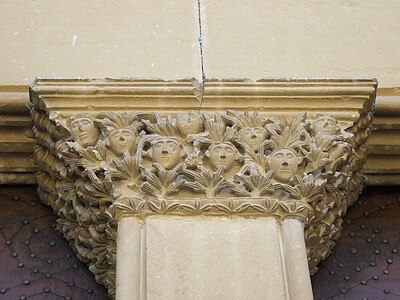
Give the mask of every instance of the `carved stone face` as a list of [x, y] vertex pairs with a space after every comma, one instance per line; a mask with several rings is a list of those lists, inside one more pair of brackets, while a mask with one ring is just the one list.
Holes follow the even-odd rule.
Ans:
[[338, 126], [336, 120], [333, 118], [329, 116], [321, 116], [315, 120], [313, 125], [314, 129], [314, 133], [317, 135], [328, 136], [336, 135], [338, 130]]
[[274, 171], [274, 179], [279, 182], [284, 183], [288, 183], [293, 177], [296, 173], [298, 168], [299, 160], [296, 154], [292, 151], [288, 149], [282, 149], [273, 153], [270, 159], [269, 164], [270, 169]]
[[208, 156], [211, 164], [214, 168], [218, 168], [222, 167], [225, 171], [229, 171], [234, 165], [236, 160], [237, 154], [237, 149], [232, 145], [225, 143], [221, 143], [219, 144], [215, 144], [211, 145], [207, 152], [208, 152]]
[[124, 129], [114, 130], [109, 133], [107, 137], [109, 141], [109, 146], [111, 151], [117, 156], [122, 156], [126, 149], [130, 152], [132, 151], [135, 145], [136, 139], [136, 134], [131, 130], [126, 128]]
[[267, 133], [265, 129], [261, 127], [243, 127], [239, 132], [239, 137], [255, 151], [259, 149], [260, 144], [265, 140], [266, 136]]
[[203, 123], [200, 115], [194, 112], [185, 112], [181, 113], [177, 113], [176, 118], [176, 122], [178, 129], [183, 135], [194, 134], [201, 132], [203, 129]]
[[183, 151], [178, 141], [174, 139], [170, 138], [160, 138], [153, 143], [151, 149], [151, 156], [153, 159], [153, 161], [158, 163], [166, 169], [171, 169], [175, 167], [179, 163], [182, 161], [182, 156]]
[[70, 128], [70, 132], [73, 140], [83, 147], [94, 146], [98, 140], [99, 136], [99, 130], [95, 127], [93, 122], [91, 119], [82, 117], [83, 118], [77, 118], [71, 121]]

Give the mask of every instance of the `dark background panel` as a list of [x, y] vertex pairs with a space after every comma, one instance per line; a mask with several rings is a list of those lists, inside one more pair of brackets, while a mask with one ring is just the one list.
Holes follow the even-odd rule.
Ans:
[[345, 219], [344, 227], [340, 238], [331, 255], [319, 265], [319, 270], [312, 278], [313, 289], [315, 299], [367, 299], [371, 300], [388, 299], [400, 299], [400, 193], [400, 188], [392, 187], [368, 187], [363, 192], [357, 203], [349, 209]]
[[86, 265], [79, 261], [68, 243], [59, 235], [55, 229], [56, 218], [50, 208], [40, 204], [34, 187], [23, 187], [1, 186], [0, 192], [0, 299], [104, 299], [108, 299], [106, 289], [95, 281], [93, 274], [88, 271]]

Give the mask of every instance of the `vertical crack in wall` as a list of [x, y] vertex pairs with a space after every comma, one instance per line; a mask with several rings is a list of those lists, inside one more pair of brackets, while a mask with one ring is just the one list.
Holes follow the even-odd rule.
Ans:
[[199, 111], [201, 110], [203, 102], [204, 90], [204, 86], [206, 77], [204, 63], [204, 50], [203, 48], [204, 44], [203, 35], [202, 16], [201, 11], [202, 9], [201, 4], [201, 0], [197, 0], [198, 10], [198, 14], [199, 34], [198, 39], [200, 55], [201, 71], [201, 81], [199, 84], [196, 95], [197, 99], [199, 99], [200, 103], [199, 107]]

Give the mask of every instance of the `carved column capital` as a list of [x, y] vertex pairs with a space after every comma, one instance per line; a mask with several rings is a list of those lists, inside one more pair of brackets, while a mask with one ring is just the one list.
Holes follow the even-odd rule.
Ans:
[[242, 81], [210, 81], [205, 84], [204, 93], [199, 93], [193, 81], [95, 80], [82, 80], [38, 79], [31, 88], [32, 116], [38, 136], [35, 157], [41, 171], [37, 175], [42, 202], [48, 203], [59, 217], [58, 228], [71, 243], [81, 259], [89, 264], [98, 281], [106, 285], [112, 295], [115, 287], [115, 257], [116, 231], [118, 223], [123, 217], [135, 217], [144, 221], [151, 215], [200, 216], [218, 216], [251, 218], [274, 217], [280, 222], [288, 218], [296, 218], [305, 225], [304, 233], [310, 270], [315, 273], [317, 263], [326, 257], [339, 236], [343, 217], [347, 209], [357, 198], [363, 184], [362, 166], [365, 160], [365, 142], [369, 134], [377, 82], [367, 80], [261, 80], [256, 82]]

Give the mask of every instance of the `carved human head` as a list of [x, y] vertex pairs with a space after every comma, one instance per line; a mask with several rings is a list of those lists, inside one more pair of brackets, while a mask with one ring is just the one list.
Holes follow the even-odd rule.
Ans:
[[125, 151], [132, 152], [135, 148], [138, 135], [135, 131], [129, 128], [123, 128], [119, 129], [116, 129], [109, 132], [106, 139], [106, 144], [111, 151], [117, 156], [122, 156]]
[[95, 123], [99, 127], [106, 136], [104, 141], [106, 145], [111, 151], [115, 155], [119, 157], [123, 155], [125, 151], [129, 151], [132, 155], [135, 149], [138, 138], [138, 130], [140, 130], [142, 126], [141, 122], [137, 120], [135, 113], [130, 113], [124, 112], [119, 114], [111, 112], [104, 112], [100, 113], [96, 116]]
[[95, 145], [98, 140], [100, 133], [97, 127], [95, 127], [93, 118], [88, 114], [84, 113], [80, 113], [70, 117], [68, 121], [70, 132], [72, 139], [82, 147], [86, 147]]
[[239, 154], [237, 149], [232, 143], [226, 142], [221, 143], [215, 143], [210, 146], [206, 152], [206, 155], [209, 159], [211, 166], [216, 169], [222, 167], [226, 171], [231, 170], [235, 163], [239, 158]]
[[340, 133], [340, 127], [335, 118], [329, 115], [321, 115], [319, 114], [313, 123], [313, 130], [315, 135], [327, 136], [331, 136], [336, 135]]
[[265, 128], [261, 127], [245, 127], [241, 129], [240, 129], [238, 133], [240, 139], [248, 145], [252, 150], [257, 151], [259, 150], [259, 147], [265, 139], [267, 135], [267, 132]]
[[269, 168], [274, 171], [273, 179], [279, 182], [284, 183], [289, 183], [296, 173], [299, 165], [300, 164], [300, 160], [296, 153], [289, 149], [285, 148], [282, 148], [273, 152], [269, 159]]
[[182, 146], [180, 142], [177, 138], [173, 137], [159, 137], [151, 142], [151, 147], [148, 151], [149, 156], [153, 159], [153, 161], [159, 164], [168, 170], [173, 168], [181, 162], [183, 157], [184, 157], [185, 153]]
[[200, 113], [193, 111], [189, 111], [191, 112], [181, 112], [176, 114], [176, 124], [178, 129], [183, 135], [196, 134], [202, 131], [203, 129], [203, 121]]

